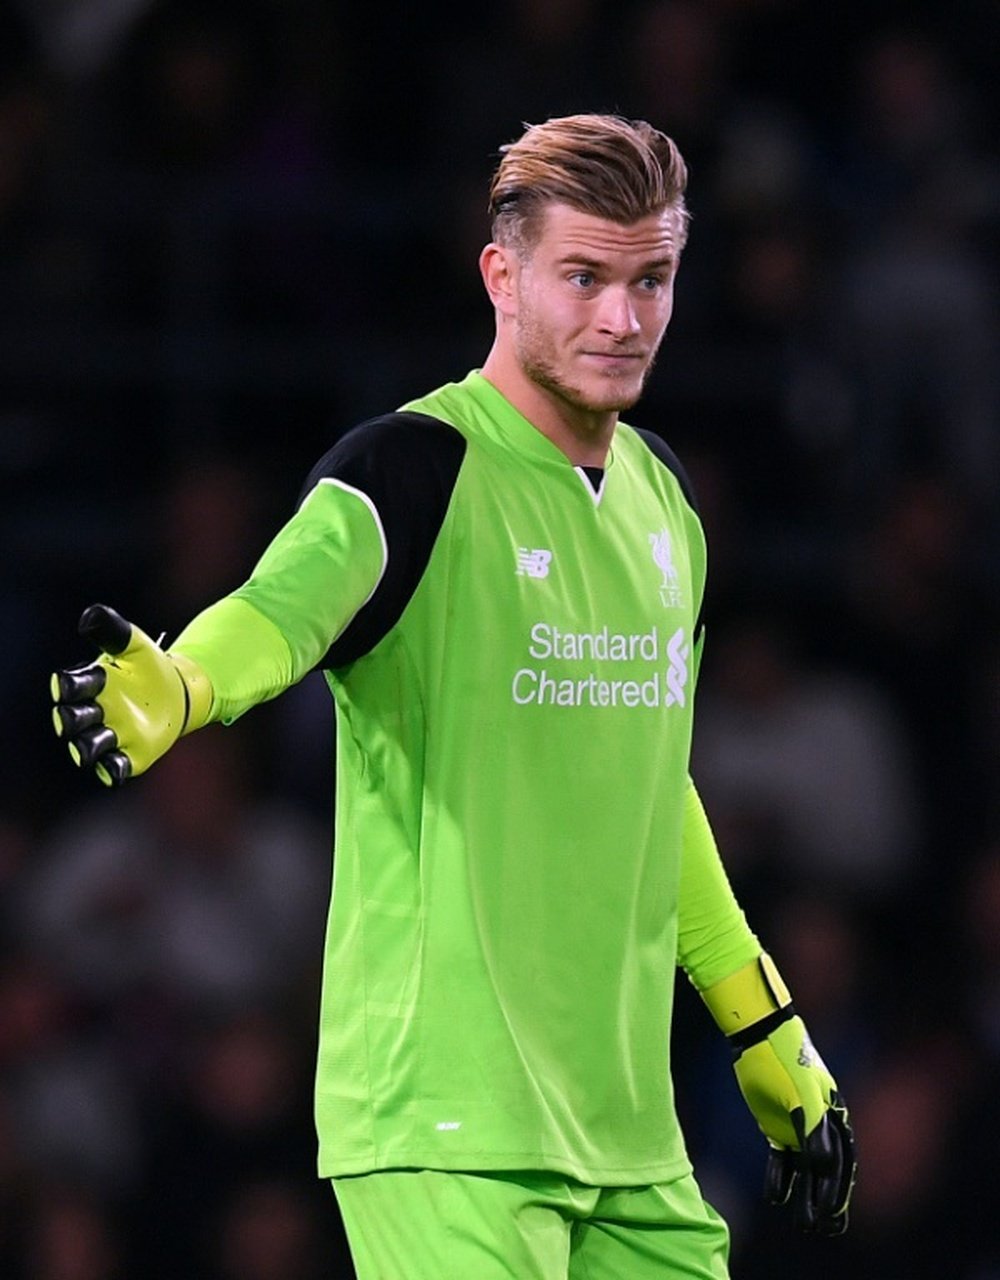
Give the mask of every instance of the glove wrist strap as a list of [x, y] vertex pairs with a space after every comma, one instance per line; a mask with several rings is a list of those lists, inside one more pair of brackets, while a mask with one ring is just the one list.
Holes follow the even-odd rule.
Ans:
[[768, 1038], [778, 1027], [796, 1016], [795, 1004], [789, 1003], [744, 1029], [731, 1033], [727, 1038], [735, 1061], [748, 1049]]
[[184, 654], [171, 650], [167, 655], [174, 667], [183, 687], [185, 699], [185, 713], [181, 732], [181, 736], [192, 732], [206, 724], [210, 718], [213, 698], [212, 686], [206, 674], [198, 664]]
[[763, 1020], [791, 1005], [791, 995], [769, 955], [763, 952], [755, 960], [702, 992], [702, 997], [718, 1026], [728, 1036], [750, 1030]]

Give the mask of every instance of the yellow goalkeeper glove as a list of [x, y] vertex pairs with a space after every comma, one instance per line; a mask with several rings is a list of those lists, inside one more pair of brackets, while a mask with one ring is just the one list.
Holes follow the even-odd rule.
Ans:
[[198, 665], [183, 655], [164, 651], [151, 638], [107, 606], [96, 604], [83, 611], [78, 631], [102, 651], [95, 661], [55, 672], [50, 679], [55, 732], [66, 741], [71, 757], [80, 767], [92, 767], [104, 785], [115, 786], [144, 772], [181, 737], [208, 722], [213, 694], [208, 678]]
[[774, 1204], [791, 1202], [796, 1223], [805, 1231], [838, 1236], [847, 1228], [849, 1203], [856, 1175], [854, 1142], [847, 1111], [832, 1075], [816, 1051], [770, 956], [765, 955], [701, 993], [702, 998], [731, 1045], [736, 1076], [741, 1092], [770, 1146], [765, 1179], [765, 1197]]

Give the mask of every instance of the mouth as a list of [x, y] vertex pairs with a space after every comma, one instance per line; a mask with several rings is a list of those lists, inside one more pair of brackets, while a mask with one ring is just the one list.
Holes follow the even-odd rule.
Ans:
[[644, 356], [637, 353], [609, 352], [583, 352], [583, 359], [593, 368], [599, 372], [607, 375], [616, 377], [633, 376], [645, 368], [646, 361]]
[[645, 358], [643, 354], [638, 352], [629, 352], [615, 351], [611, 352], [597, 351], [587, 351], [583, 353], [585, 358], [611, 365], [625, 365], [633, 363], [641, 363]]

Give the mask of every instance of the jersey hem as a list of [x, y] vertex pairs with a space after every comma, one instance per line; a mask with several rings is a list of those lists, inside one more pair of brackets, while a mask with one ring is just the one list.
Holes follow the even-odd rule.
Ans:
[[668, 1182], [694, 1173], [691, 1161], [686, 1156], [672, 1161], [622, 1167], [584, 1166], [574, 1162], [532, 1153], [496, 1153], [487, 1157], [457, 1153], [446, 1161], [441, 1160], [440, 1152], [412, 1151], [390, 1159], [363, 1158], [336, 1160], [319, 1159], [318, 1176], [323, 1179], [354, 1176], [400, 1169], [425, 1169], [453, 1173], [546, 1172], [569, 1177], [584, 1185], [597, 1187], [650, 1185]]

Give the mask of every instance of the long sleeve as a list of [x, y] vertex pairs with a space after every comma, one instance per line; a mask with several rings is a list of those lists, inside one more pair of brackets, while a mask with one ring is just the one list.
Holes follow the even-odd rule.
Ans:
[[686, 792], [679, 902], [679, 930], [678, 961], [698, 990], [702, 991], [754, 960], [762, 949], [734, 895], [699, 794], [690, 778]]
[[455, 428], [426, 414], [399, 412], [372, 419], [347, 432], [310, 471], [298, 510], [269, 545], [246, 583], [194, 619], [170, 649], [194, 662], [208, 677], [215, 695], [208, 718], [229, 723], [257, 703], [274, 697], [318, 665], [333, 669], [350, 665], [375, 647], [399, 619], [422, 576], [446, 512], [465, 452], [465, 440]]
[[206, 608], [187, 626], [170, 649], [196, 662], [209, 679], [214, 693], [209, 719], [230, 723], [255, 704], [276, 696], [315, 666], [377, 588], [386, 566], [387, 548], [378, 515], [370, 501], [358, 491], [333, 481], [321, 481], [268, 546], [247, 582], [225, 598]]

